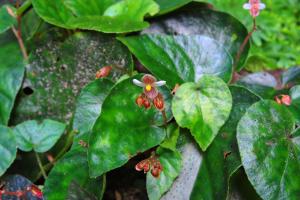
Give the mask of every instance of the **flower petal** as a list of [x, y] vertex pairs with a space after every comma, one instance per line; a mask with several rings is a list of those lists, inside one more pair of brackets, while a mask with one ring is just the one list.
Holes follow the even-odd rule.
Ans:
[[158, 94], [158, 90], [154, 87], [152, 87], [150, 91], [148, 91], [145, 89], [144, 88], [144, 93], [149, 99], [153, 100]]
[[245, 3], [243, 6], [243, 8], [247, 10], [251, 9], [251, 4], [249, 3]]
[[138, 86], [141, 87], [145, 87], [145, 84], [142, 82], [136, 79], [133, 79], [133, 83]]
[[166, 81], [158, 81], [153, 84], [153, 85], [157, 87], [158, 87], [162, 86], [166, 84]]
[[146, 84], [150, 84], [151, 85], [155, 82], [157, 81], [155, 77], [151, 75], [147, 74], [146, 74], [142, 77], [142, 81]]
[[261, 10], [266, 8], [266, 5], [263, 3], [259, 3], [259, 9]]

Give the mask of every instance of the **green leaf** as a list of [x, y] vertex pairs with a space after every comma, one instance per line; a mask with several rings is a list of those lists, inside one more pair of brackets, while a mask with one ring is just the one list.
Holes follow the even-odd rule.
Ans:
[[23, 89], [17, 102], [12, 123], [17, 124], [26, 120], [34, 119], [41, 120], [48, 118], [59, 121], [66, 122], [70, 120], [75, 109], [75, 103], [76, 97], [84, 86], [95, 79], [95, 75], [98, 70], [104, 66], [110, 65], [113, 68], [108, 79], [116, 80], [123, 75], [132, 73], [132, 58], [130, 53], [125, 46], [112, 37], [114, 36], [95, 33], [77, 33], [70, 37], [63, 43], [59, 42], [49, 41], [35, 50], [30, 60], [30, 65], [26, 71], [26, 78], [23, 85]]
[[292, 102], [291, 106], [288, 107], [290, 111], [294, 116], [298, 124], [300, 123], [300, 85], [298, 85], [294, 86], [294, 87], [290, 89], [289, 93], [292, 100]]
[[69, 152], [60, 160], [56, 163], [54, 167], [51, 171], [45, 183], [44, 192], [45, 198], [49, 200], [66, 199], [69, 197], [70, 199], [75, 191], [73, 190], [75, 185], [76, 190], [84, 190], [91, 198], [89, 199], [101, 199], [104, 191], [105, 185], [105, 176], [94, 179], [89, 178], [88, 170], [88, 166], [86, 154], [86, 150], [82, 148], [82, 149], [73, 150]]
[[221, 79], [213, 76], [205, 75], [200, 79], [198, 83], [186, 83], [180, 86], [176, 93], [172, 103], [172, 111], [177, 123], [182, 127], [189, 128], [196, 141], [200, 145], [201, 149], [205, 151], [211, 143], [229, 116], [231, 110], [232, 104], [232, 99], [229, 88], [227, 86]]
[[0, 124], [7, 125], [10, 117], [11, 112], [13, 108], [16, 96], [21, 86], [23, 80], [24, 70], [25, 66], [24, 65], [23, 58], [20, 51], [17, 42], [8, 42], [6, 38], [1, 34], [0, 39], [4, 39], [6, 43], [0, 43], [1, 46], [0, 51], [0, 96]]
[[276, 90], [277, 82], [274, 76], [266, 72], [260, 72], [251, 74], [245, 76], [236, 83], [239, 85], [241, 85], [245, 87], [254, 93], [262, 98], [267, 99], [273, 99], [276, 94]]
[[285, 106], [277, 104], [273, 101], [264, 100], [254, 104], [247, 111], [238, 124], [237, 131], [237, 140], [242, 162], [249, 180], [256, 190], [259, 195], [264, 199], [272, 200], [273, 199], [297, 199], [300, 195], [300, 177], [297, 175], [300, 169], [300, 130], [294, 130], [295, 126], [295, 121], [292, 115]]
[[14, 128], [14, 133], [16, 134], [16, 138], [18, 146], [22, 151], [26, 151], [27, 152], [33, 150], [40, 153], [43, 153], [51, 149], [65, 131], [66, 125], [62, 123], [47, 119], [40, 123], [40, 125], [37, 121], [33, 120], [27, 121], [22, 123], [18, 125]]
[[17, 19], [12, 16], [8, 13], [8, 9], [9, 9], [15, 13], [16, 11], [16, 9], [12, 6], [8, 5], [4, 5], [0, 7], [0, 34], [6, 31], [14, 25], [17, 24]]
[[[235, 58], [242, 44], [248, 33], [246, 27], [239, 21], [235, 18], [228, 14], [209, 9], [203, 3], [193, 2], [177, 10], [173, 13], [157, 18], [151, 19], [151, 25], [147, 30], [143, 30], [142, 34], [157, 34], [180, 35], [200, 35], [210, 37], [216, 41], [229, 52], [232, 58]], [[248, 52], [250, 47], [249, 42], [245, 47], [238, 64], [236, 67], [237, 70], [240, 70], [247, 58]], [[162, 2], [170, 4], [177, 2], [178, 1], [170, 1], [166, 0]]]
[[163, 14], [170, 12], [188, 3], [192, 1], [193, 0], [171, 0], [173, 1], [167, 0], [155, 0], [157, 4], [158, 4], [160, 9], [159, 13], [160, 15]]
[[147, 190], [148, 196], [150, 200], [159, 200], [164, 193], [168, 191], [176, 177], [178, 176], [182, 167], [182, 163], [181, 154], [177, 151], [172, 151], [168, 149], [163, 148], [159, 148], [157, 151], [158, 157], [161, 164], [163, 168], [162, 172], [158, 178], [153, 177], [150, 172], [147, 175]]
[[77, 97], [76, 109], [73, 121], [73, 130], [77, 130], [81, 133], [83, 133], [87, 132], [91, 130], [95, 122], [99, 116], [101, 112], [102, 103], [108, 95], [110, 91], [113, 86], [113, 82], [108, 79], [98, 79], [94, 81], [93, 81], [83, 88], [78, 98]]
[[141, 30], [149, 26], [148, 22], [144, 22], [144, 18], [146, 14], [155, 15], [159, 10], [159, 6], [152, 0], [121, 0], [123, 1], [108, 0], [101, 2], [93, 0], [87, 4], [87, 2], [83, 0], [70, 1], [54, 0], [50, 2], [46, 0], [33, 0], [33, 5], [36, 11], [40, 16], [42, 18], [49, 23], [65, 28], [72, 29], [80, 28], [81, 29], [94, 30], [109, 33], [121, 33]]
[[259, 98], [248, 90], [242, 87], [236, 86], [231, 86], [230, 89], [233, 99], [233, 105], [230, 116], [225, 124], [221, 129], [209, 148], [208, 148], [203, 157], [202, 163], [198, 175], [196, 182], [193, 188], [193, 192], [190, 199], [203, 199], [207, 200], [212, 199], [225, 200], [228, 194], [229, 190], [229, 181], [233, 173], [235, 173], [241, 164], [236, 138], [236, 128], [239, 121], [246, 111], [251, 105], [259, 100]]
[[[142, 93], [143, 89], [134, 85], [132, 82], [133, 78], [139, 79], [142, 75], [137, 75], [132, 78], [126, 79], [120, 82], [112, 89], [110, 93], [104, 101], [102, 107], [101, 115], [97, 120], [94, 126], [89, 142], [88, 158], [90, 173], [90, 177], [96, 177], [101, 175], [104, 173], [121, 166], [127, 162], [132, 157], [138, 153], [149, 149], [161, 143], [165, 137], [165, 133], [164, 129], [157, 126], [156, 124], [161, 124], [163, 120], [155, 121], [156, 117], [160, 112], [153, 108], [146, 110], [137, 106], [135, 102], [138, 95]], [[168, 90], [164, 87], [160, 87], [161, 90]]]
[[17, 147], [14, 134], [10, 128], [0, 125], [0, 152], [1, 156], [0, 169], [0, 175], [1, 177], [4, 173], [13, 162], [15, 160], [17, 151]]
[[166, 138], [162, 144], [160, 144], [160, 146], [173, 151], [176, 151], [177, 140], [178, 140], [180, 130], [177, 124], [173, 123], [169, 125], [168, 124], [167, 130], [167, 134]]
[[199, 35], [183, 36], [151, 35], [147, 35], [124, 37], [119, 38], [139, 60], [142, 64], [156, 76], [161, 79], [167, 81], [167, 83], [170, 87], [174, 87], [177, 83], [190, 82], [196, 82], [205, 74], [215, 75], [220, 77], [227, 82], [231, 79], [232, 71], [232, 59], [226, 50], [214, 40], [208, 37]]
[[281, 76], [282, 82], [283, 85], [292, 84], [300, 84], [300, 67], [295, 67], [288, 69], [286, 72], [282, 73], [282, 78]]

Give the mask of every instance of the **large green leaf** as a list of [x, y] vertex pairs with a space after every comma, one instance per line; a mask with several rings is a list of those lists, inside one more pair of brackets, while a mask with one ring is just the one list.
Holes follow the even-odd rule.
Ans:
[[276, 94], [276, 90], [277, 82], [274, 76], [266, 72], [259, 72], [257, 73], [249, 74], [240, 79], [237, 83], [239, 85], [241, 85], [247, 88], [254, 93], [261, 97], [265, 99], [273, 99]]
[[170, 87], [174, 87], [176, 83], [191, 82], [197, 82], [202, 75], [206, 74], [215, 75], [220, 77], [227, 82], [231, 79], [232, 71], [232, 59], [226, 49], [221, 46], [214, 40], [208, 37], [199, 35], [183, 36], [178, 36], [156, 35], [146, 35], [125, 37], [119, 38], [140, 61], [143, 65], [159, 78], [167, 81], [167, 83]]
[[43, 45], [35, 50], [31, 58], [31, 63], [26, 72], [26, 78], [23, 87], [23, 91], [21, 94], [14, 113], [13, 123], [17, 124], [25, 120], [50, 118], [60, 121], [69, 121], [75, 108], [75, 100], [80, 91], [86, 84], [95, 79], [95, 74], [101, 67], [109, 65], [113, 67], [109, 78], [114, 80], [127, 73], [132, 74], [132, 59], [129, 51], [119, 42], [115, 40], [112, 36], [94, 33], [77, 33], [66, 40], [64, 43], [49, 41], [47, 45]]
[[[12, 109], [14, 104], [15, 98], [22, 83], [24, 71], [24, 65], [23, 58], [19, 49], [19, 47], [16, 42], [10, 42], [2, 43], [0, 42], [1, 47], [0, 50], [0, 95], [0, 124], [7, 125], [9, 120]], [[3, 41], [7, 39], [5, 37], [1, 36], [0, 41], [3, 37]]]
[[177, 151], [172, 151], [168, 149], [162, 148], [157, 149], [157, 154], [160, 162], [163, 168], [162, 172], [158, 178], [153, 177], [150, 172], [147, 175], [147, 190], [148, 196], [150, 200], [159, 200], [164, 193], [168, 191], [176, 177], [178, 176], [182, 167], [182, 163], [181, 154]]
[[198, 83], [186, 83], [180, 86], [172, 102], [172, 110], [175, 118], [178, 124], [182, 127], [189, 128], [192, 134], [197, 142], [203, 150], [206, 150], [213, 140], [217, 134], [219, 130], [223, 125], [229, 116], [231, 110], [232, 104], [232, 99], [229, 88], [227, 86], [221, 79], [213, 76], [205, 75], [200, 79]]
[[60, 160], [56, 163], [54, 167], [51, 171], [45, 183], [44, 191], [44, 195], [46, 199], [50, 200], [67, 199], [68, 196], [70, 200], [73, 199], [72, 196], [75, 191], [83, 190], [92, 198], [88, 199], [101, 199], [104, 191], [105, 185], [105, 176], [94, 179], [89, 178], [88, 170], [88, 166], [86, 154], [86, 150], [83, 148], [70, 151]]
[[[156, 124], [160, 124], [163, 120], [160, 118], [158, 122], [156, 115], [161, 113], [153, 108], [147, 110], [140, 108], [135, 104], [135, 100], [142, 91], [142, 88], [135, 86], [132, 82], [132, 78], [128, 78], [120, 82], [112, 89], [110, 93], [104, 101], [100, 117], [97, 120], [93, 128], [92, 134], [89, 141], [88, 159], [90, 172], [90, 177], [96, 177], [101, 175], [106, 172], [121, 166], [127, 162], [132, 157], [139, 152], [142, 152], [161, 143], [165, 137], [165, 133], [164, 129], [157, 126]], [[132, 77], [140, 79], [141, 75]], [[162, 90], [168, 90], [164, 87], [161, 87]]]
[[[201, 3], [193, 2], [181, 8], [172, 14], [155, 18], [151, 22], [151, 26], [147, 29], [142, 32], [142, 34], [149, 33], [156, 34], [181, 35], [200, 35], [209, 37], [215, 40], [229, 52], [232, 58], [235, 58], [239, 50], [242, 43], [247, 35], [247, 30], [245, 26], [239, 21], [235, 18], [228, 14], [221, 12], [216, 11], [209, 9]], [[242, 68], [245, 61], [247, 57], [250, 46], [248, 42], [245, 48], [236, 67], [238, 70]], [[167, 1], [172, 3], [177, 1]]]
[[239, 153], [236, 138], [236, 128], [239, 121], [246, 111], [251, 105], [259, 100], [259, 98], [248, 90], [242, 87], [236, 86], [231, 86], [230, 89], [233, 99], [233, 107], [229, 118], [225, 124], [221, 129], [211, 145], [204, 154], [203, 159], [193, 191], [190, 199], [203, 199], [207, 200], [212, 199], [212, 200], [217, 199], [219, 200], [227, 198], [229, 186], [229, 181], [232, 175], [241, 165]]
[[112, 0], [106, 0], [103, 2], [93, 0], [88, 2], [85, 0], [70, 1], [54, 0], [50, 2], [46, 0], [33, 0], [33, 5], [37, 13], [46, 21], [60, 27], [72, 29], [78, 28], [82, 29], [93, 30], [110, 33], [119, 33], [136, 31], [141, 30], [149, 26], [148, 22], [144, 22], [143, 18], [148, 14], [153, 15], [159, 11], [159, 6], [152, 0], [124, 0], [120, 1]]
[[12, 16], [9, 14], [7, 9], [9, 9], [15, 13], [16, 9], [13, 7], [9, 5], [4, 5], [0, 7], [0, 34], [4, 32], [10, 28], [14, 25], [17, 24], [17, 19]]
[[16, 140], [15, 142], [15, 137], [11, 129], [7, 127], [0, 125], [0, 152], [1, 156], [0, 169], [0, 176], [2, 176], [7, 169], [13, 162], [16, 157], [17, 147]]
[[237, 139], [242, 162], [249, 180], [262, 198], [267, 200], [278, 199], [298, 199], [300, 195], [300, 178], [298, 175], [300, 168], [300, 129], [294, 131], [295, 125], [295, 121], [292, 115], [285, 106], [277, 104], [273, 101], [264, 100], [254, 104], [247, 111], [238, 124], [237, 131]]
[[292, 88], [291, 88], [289, 93], [291, 98], [292, 102], [291, 106], [288, 107], [290, 111], [294, 116], [298, 124], [300, 123], [300, 85], [297, 85]]
[[294, 67], [289, 69], [283, 73], [282, 74], [281, 80], [283, 85], [300, 84], [300, 67]]
[[47, 119], [43, 121], [43, 122], [39, 124], [38, 122], [33, 120], [24, 122], [18, 125], [14, 128], [14, 133], [15, 133], [18, 146], [22, 151], [28, 151], [26, 152], [33, 150], [37, 152], [42, 153], [47, 151], [51, 149], [64, 132], [66, 127], [66, 125], [62, 123]]
[[160, 9], [159, 14], [164, 14], [172, 11], [192, 1], [193, 0], [171, 0], [173, 1], [167, 0], [155, 0], [159, 6]]

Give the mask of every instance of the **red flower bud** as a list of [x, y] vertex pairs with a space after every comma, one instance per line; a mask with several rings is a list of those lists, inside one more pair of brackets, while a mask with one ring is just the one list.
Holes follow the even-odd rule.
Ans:
[[31, 185], [31, 187], [30, 185], [28, 189], [32, 194], [32, 195], [39, 198], [43, 198], [43, 194], [41, 190], [36, 186], [35, 185]]
[[292, 104], [291, 103], [292, 101], [290, 96], [288, 95], [279, 95], [275, 97], [275, 101], [279, 104], [283, 104], [288, 106]]
[[152, 106], [151, 105], [148, 99], [145, 98], [143, 104], [146, 109], [148, 109]]
[[145, 100], [144, 99], [142, 95], [139, 95], [136, 100], [136, 104], [140, 107], [144, 106], [143, 105]]
[[164, 101], [163, 97], [160, 93], [154, 98], [153, 103], [156, 108], [161, 111], [164, 110]]
[[106, 66], [102, 68], [96, 72], [96, 79], [107, 77], [110, 73], [110, 72], [112, 69], [112, 67], [110, 66]]
[[137, 171], [142, 171], [143, 169], [145, 174], [146, 173], [150, 170], [151, 164], [148, 159], [144, 160], [143, 160], [136, 165], [135, 168]]
[[160, 176], [161, 170], [158, 168], [153, 167], [151, 171], [151, 173], [153, 177], [158, 178]]

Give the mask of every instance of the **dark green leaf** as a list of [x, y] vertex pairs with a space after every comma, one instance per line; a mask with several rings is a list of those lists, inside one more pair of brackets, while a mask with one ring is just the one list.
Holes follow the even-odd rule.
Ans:
[[18, 125], [14, 128], [14, 133], [16, 134], [16, 138], [18, 146], [22, 151], [28, 151], [26, 152], [33, 150], [40, 153], [46, 152], [52, 148], [64, 132], [65, 131], [66, 125], [62, 123], [47, 119], [43, 121], [43, 122], [39, 124], [38, 122], [33, 120], [24, 122]]
[[81, 133], [83, 133], [87, 132], [91, 130], [95, 122], [99, 116], [101, 112], [101, 110], [102, 104], [105, 99], [109, 93], [113, 85], [114, 85], [113, 82], [107, 79], [98, 79], [90, 83], [85, 87], [83, 88], [78, 98], [77, 99], [75, 115], [73, 121], [73, 130], [77, 130]]
[[75, 100], [80, 91], [86, 84], [95, 79], [95, 74], [101, 67], [109, 65], [113, 67], [109, 78], [115, 80], [124, 74], [132, 72], [132, 59], [129, 51], [119, 42], [115, 40], [112, 36], [93, 33], [77, 33], [69, 38], [63, 43], [48, 41], [48, 44], [40, 47], [35, 50], [31, 59], [31, 63], [26, 72], [26, 79], [23, 86], [23, 91], [20, 95], [20, 98], [16, 106], [13, 120], [13, 124], [17, 124], [25, 120], [50, 118], [60, 121], [69, 121], [75, 108]]
[[[159, 121], [155, 121], [157, 114], [161, 114], [157, 110], [153, 108], [146, 110], [137, 106], [135, 101], [139, 94], [142, 93], [143, 89], [134, 85], [131, 77], [120, 82], [113, 88], [108, 96], [103, 103], [100, 117], [97, 120], [93, 128], [92, 134], [89, 141], [88, 160], [89, 162], [90, 176], [95, 177], [99, 176], [106, 172], [121, 166], [127, 162], [128, 160], [139, 152], [142, 152], [161, 143], [165, 137], [165, 133], [164, 129], [157, 126], [156, 124], [162, 124], [162, 119]], [[137, 79], [141, 78], [141, 75], [132, 77]], [[161, 87], [162, 90], [167, 90], [165, 87]]]
[[[19, 47], [16, 42], [8, 42], [2, 45], [0, 41], [1, 48], [0, 49], [0, 93], [0, 124], [7, 125], [9, 120], [12, 109], [14, 104], [15, 98], [22, 83], [24, 72], [24, 65], [23, 58], [19, 49]], [[7, 39], [2, 36], [4, 40]]]
[[72, 199], [72, 195], [75, 191], [71, 189], [75, 184], [88, 193], [90, 197], [93, 197], [93, 199], [101, 199], [104, 191], [105, 185], [105, 176], [94, 179], [89, 178], [88, 169], [88, 165], [86, 155], [86, 150], [83, 148], [70, 151], [60, 160], [56, 163], [54, 167], [51, 171], [46, 181], [44, 191], [45, 198], [49, 200], [68, 199]]
[[294, 67], [287, 70], [287, 71], [283, 73], [281, 79], [282, 77], [282, 83], [283, 85], [292, 84], [300, 84], [300, 67]]
[[36, 11], [40, 16], [42, 18], [49, 23], [65, 28], [73, 29], [78, 28], [82, 29], [93, 30], [109, 33], [119, 33], [137, 31], [145, 28], [149, 26], [148, 22], [144, 22], [144, 18], [146, 14], [155, 15], [159, 10], [159, 6], [152, 0], [129, 0], [123, 1], [107, 0], [100, 3], [94, 0], [88, 3], [88, 7], [86, 1], [82, 0], [70, 1], [54, 0], [50, 2], [46, 0], [33, 0], [33, 5]]
[[[235, 18], [228, 14], [222, 12], [218, 12], [207, 8], [207, 6], [197, 2], [193, 2], [181, 8], [175, 12], [168, 15], [153, 19], [150, 27], [142, 32], [143, 33], [163, 34], [174, 35], [200, 35], [210, 37], [216, 41], [229, 52], [232, 58], [235, 58], [239, 50], [242, 43], [247, 35], [247, 30], [245, 26], [239, 21]], [[250, 46], [249, 42], [241, 55], [238, 65], [236, 67], [239, 71], [242, 67], [247, 57]], [[172, 4], [177, 1], [172, 1], [166, 0], [165, 3], [170, 3]]]
[[14, 25], [17, 24], [17, 19], [12, 16], [8, 13], [8, 9], [10, 9], [15, 15], [16, 10], [15, 8], [9, 5], [4, 5], [0, 7], [0, 34], [4, 32], [10, 28]]
[[182, 167], [182, 165], [181, 161], [182, 161], [180, 153], [177, 151], [172, 151], [168, 149], [162, 148], [157, 149], [157, 154], [160, 162], [163, 168], [162, 172], [158, 178], [153, 177], [150, 172], [147, 175], [147, 190], [148, 196], [150, 200], [159, 200], [164, 193], [168, 191], [176, 177], [178, 176]]
[[233, 99], [233, 107], [229, 118], [225, 124], [221, 129], [211, 145], [204, 154], [203, 159], [193, 191], [191, 198], [196, 200], [201, 199], [207, 200], [212, 199], [225, 200], [228, 194], [229, 185], [229, 181], [232, 175], [241, 165], [241, 164], [236, 138], [236, 128], [239, 121], [246, 111], [251, 105], [260, 99], [255, 95], [246, 89], [242, 87], [236, 86], [231, 86], [230, 89]]
[[259, 195], [264, 199], [268, 200], [277, 199], [297, 199], [300, 195], [300, 177], [297, 175], [300, 169], [300, 130], [294, 130], [295, 126], [295, 121], [292, 115], [285, 106], [277, 104], [273, 101], [264, 100], [254, 104], [247, 111], [238, 124], [237, 131], [237, 139], [242, 162], [249, 180], [256, 190]]
[[232, 59], [226, 50], [214, 40], [208, 37], [199, 35], [185, 36], [150, 35], [146, 35], [126, 37], [119, 38], [141, 62], [148, 69], [159, 78], [167, 81], [167, 83], [170, 87], [174, 87], [178, 83], [198, 81], [202, 75], [206, 74], [215, 75], [220, 77], [227, 82], [231, 79], [232, 71]]
[[294, 86], [294, 87], [290, 89], [290, 96], [292, 100], [292, 102], [291, 106], [288, 107], [290, 111], [294, 116], [298, 124], [300, 123], [300, 85], [298, 85]]
[[276, 90], [277, 82], [274, 76], [266, 72], [257, 72], [259, 73], [255, 73], [247, 75], [238, 81], [237, 84], [245, 87], [254, 93], [262, 98], [267, 99], [273, 99], [276, 93]]
[[198, 83], [186, 83], [180, 86], [172, 102], [172, 110], [177, 123], [182, 127], [189, 128], [196, 141], [200, 145], [201, 149], [206, 150], [213, 140], [217, 134], [220, 128], [222, 127], [229, 116], [231, 110], [232, 104], [232, 99], [229, 88], [227, 86], [221, 79], [213, 76], [205, 75], [200, 79]]
[[193, 0], [171, 0], [173, 1], [167, 0], [155, 0], [159, 6], [160, 9], [159, 14], [164, 14], [172, 11], [192, 1]]
[[0, 176], [2, 176], [9, 166], [12, 164], [16, 157], [17, 147], [16, 140], [15, 142], [15, 137], [11, 129], [7, 127], [0, 125], [0, 153], [1, 157], [0, 168]]

